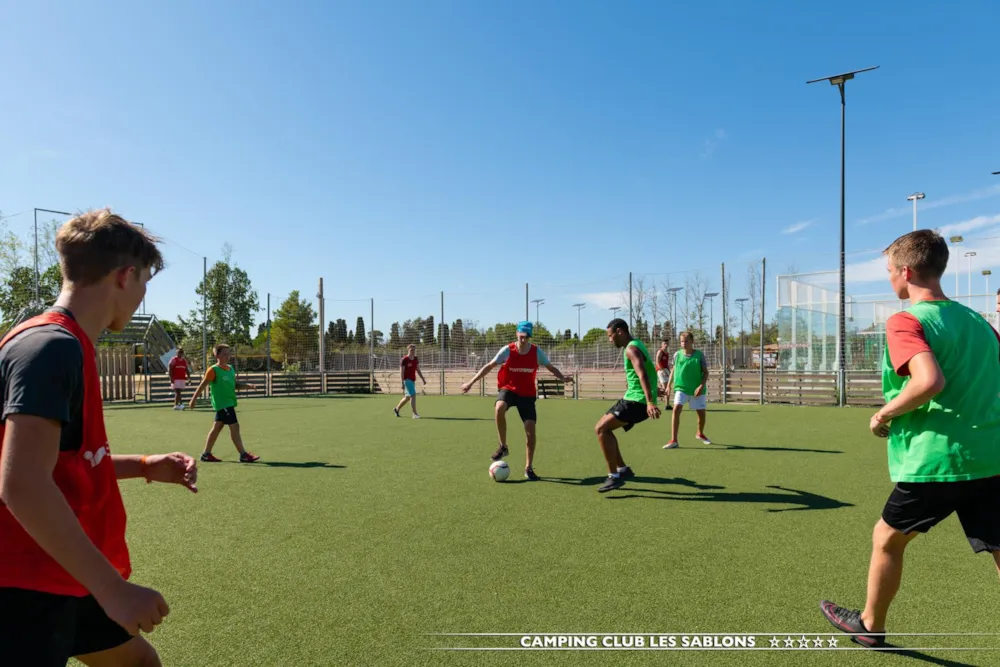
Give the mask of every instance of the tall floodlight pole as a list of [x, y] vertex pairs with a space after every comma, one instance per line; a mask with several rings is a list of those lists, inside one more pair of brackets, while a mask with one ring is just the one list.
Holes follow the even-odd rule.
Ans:
[[964, 256], [968, 259], [968, 304], [971, 309], [971, 305], [972, 307], [971, 298], [972, 292], [971, 285], [972, 263], [972, 259], [977, 253], [973, 251], [965, 252]]
[[536, 305], [536, 316], [535, 325], [538, 326], [539, 322], [539, 309], [540, 305], [544, 303], [545, 299], [535, 299], [530, 302]]
[[582, 340], [581, 323], [581, 311], [586, 305], [584, 302], [573, 304], [573, 307], [577, 308], [578, 312], [578, 327], [577, 334], [578, 340]]
[[[956, 299], [959, 297], [959, 270], [957, 266], [955, 268], [955, 291], [954, 295]], [[958, 235], [956, 236], [951, 236], [949, 240], [953, 244], [957, 245], [963, 242], [964, 239], [963, 236]]]
[[913, 202], [913, 231], [917, 231], [918, 228], [917, 223], [917, 201], [925, 198], [925, 193], [919, 192], [911, 195], [906, 198]]
[[673, 287], [666, 290], [671, 293], [672, 304], [671, 329], [671, 336], [675, 338], [677, 335], [677, 320], [676, 322], [677, 315], [676, 311], [677, 297], [677, 293], [683, 289], [682, 287]]
[[719, 292], [712, 292], [710, 293], [705, 293], [705, 298], [709, 300], [710, 327], [709, 334], [709, 338], [712, 342], [715, 340], [714, 319], [714, 297], [718, 296]]
[[742, 356], [741, 362], [745, 365], [746, 360], [745, 355], [745, 326], [744, 303], [750, 299], [747, 297], [737, 298], [736, 301], [740, 305], [741, 315], [741, 358]]
[[35, 285], [35, 300], [37, 304], [41, 304], [40, 293], [40, 280], [38, 230], [38, 212], [42, 212], [63, 215], [69, 217], [73, 217], [72, 213], [41, 208], [34, 208], [34, 263]]
[[985, 269], [981, 271], [985, 279], [986, 307], [983, 313], [988, 313], [990, 308], [990, 298], [989, 277], [992, 273], [990, 269]]
[[847, 81], [854, 79], [857, 74], [878, 69], [877, 66], [817, 79], [806, 82], [810, 84], [823, 81], [829, 81], [831, 85], [837, 86], [840, 94], [841, 102], [841, 174], [840, 197], [840, 265], [839, 280], [840, 284], [839, 297], [839, 328], [838, 332], [839, 342], [838, 350], [839, 384], [839, 405], [844, 406], [846, 402], [846, 316], [845, 299], [846, 289], [845, 208], [846, 114], [846, 104], [845, 85]]
[[613, 318], [617, 318], [617, 312], [622, 309], [620, 306], [615, 306], [609, 308], [613, 313]]

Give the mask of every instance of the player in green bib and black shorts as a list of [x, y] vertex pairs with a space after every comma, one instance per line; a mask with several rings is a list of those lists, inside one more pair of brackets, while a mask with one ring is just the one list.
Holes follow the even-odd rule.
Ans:
[[235, 369], [229, 365], [230, 347], [224, 344], [218, 344], [213, 350], [217, 363], [209, 368], [190, 401], [189, 408], [194, 409], [197, 399], [206, 387], [211, 387], [210, 396], [212, 407], [216, 412], [214, 423], [208, 434], [204, 450], [201, 456], [202, 462], [218, 462], [222, 460], [212, 455], [212, 449], [224, 426], [229, 426], [232, 440], [240, 455], [240, 462], [251, 463], [261, 458], [245, 450], [236, 413], [237, 401], [236, 391], [243, 388], [257, 389], [253, 384], [236, 382]]
[[624, 396], [600, 419], [595, 428], [598, 440], [607, 463], [609, 472], [608, 480], [597, 490], [602, 493], [623, 487], [626, 479], [634, 476], [633, 471], [624, 463], [614, 431], [620, 428], [627, 432], [635, 425], [649, 418], [658, 419], [661, 414], [656, 404], [657, 387], [655, 383], [656, 371], [652, 358], [642, 341], [632, 337], [627, 323], [619, 317], [607, 325], [608, 340], [619, 348], [624, 348], [623, 356], [627, 383], [627, 390]]
[[1000, 572], [1000, 346], [1000, 336], [981, 315], [944, 295], [940, 283], [950, 254], [945, 240], [934, 231], [920, 230], [901, 237], [886, 249], [890, 282], [897, 297], [913, 305], [887, 319], [882, 381], [886, 404], [871, 417], [870, 430], [878, 437], [888, 438], [888, 463], [890, 478], [896, 484], [875, 527], [865, 609], [856, 611], [822, 600], [821, 611], [836, 628], [853, 635], [852, 640], [868, 648], [884, 645], [887, 611], [900, 585], [905, 547], [915, 538], [955, 512], [974, 553], [990, 552]]

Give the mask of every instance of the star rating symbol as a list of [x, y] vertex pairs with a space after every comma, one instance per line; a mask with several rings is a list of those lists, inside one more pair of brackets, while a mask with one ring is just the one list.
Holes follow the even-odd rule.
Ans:
[[772, 637], [770, 640], [770, 647], [773, 648], [778, 648], [780, 643], [780, 640], [776, 637]]
[[831, 637], [831, 638], [827, 640], [828, 646], [832, 648], [837, 648], [838, 646], [838, 638], [834, 637]]
[[803, 634], [799, 641], [799, 647], [805, 649], [805, 648], [809, 648], [810, 640], [804, 635]]
[[784, 641], [785, 647], [788, 648], [793, 648], [795, 643], [795, 641], [792, 637], [788, 636]]
[[823, 648], [824, 644], [824, 640], [820, 637], [817, 637], [813, 640], [813, 644], [814, 648]]

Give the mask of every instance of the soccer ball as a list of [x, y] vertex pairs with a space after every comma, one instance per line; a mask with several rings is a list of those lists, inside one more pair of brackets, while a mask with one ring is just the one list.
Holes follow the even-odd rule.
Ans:
[[489, 474], [492, 479], [497, 482], [502, 482], [509, 478], [510, 473], [510, 469], [505, 461], [500, 460], [492, 463], [489, 469]]

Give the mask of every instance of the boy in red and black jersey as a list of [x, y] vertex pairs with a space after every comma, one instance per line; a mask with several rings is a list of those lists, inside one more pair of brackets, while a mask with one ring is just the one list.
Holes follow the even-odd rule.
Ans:
[[112, 455], [106, 434], [94, 343], [104, 329], [122, 331], [143, 299], [151, 273], [162, 268], [162, 259], [152, 236], [106, 209], [77, 216], [59, 230], [56, 242], [65, 283], [54, 308], [14, 328], [0, 342], [0, 606], [0, 655], [5, 665], [65, 665], [71, 656], [93, 665], [160, 665], [155, 649], [138, 633], [152, 631], [170, 611], [159, 592], [129, 582], [131, 563], [125, 539], [126, 516], [117, 480], [131, 478], [180, 484], [196, 492], [196, 465], [192, 458], [182, 453], [146, 456]]
[[462, 386], [462, 392], [467, 393], [475, 383], [485, 376], [494, 368], [499, 366], [497, 400], [495, 404], [495, 416], [499, 445], [491, 459], [497, 462], [509, 453], [506, 441], [506, 411], [516, 407], [524, 425], [526, 437], [526, 459], [525, 478], [534, 481], [540, 479], [533, 470], [533, 458], [535, 447], [535, 428], [537, 417], [535, 404], [537, 395], [536, 386], [537, 369], [544, 366], [558, 379], [569, 384], [573, 378], [564, 376], [561, 371], [552, 365], [543, 351], [530, 342], [533, 330], [531, 322], [524, 321], [517, 325], [517, 340], [501, 349], [493, 360], [487, 364], [467, 383]]

